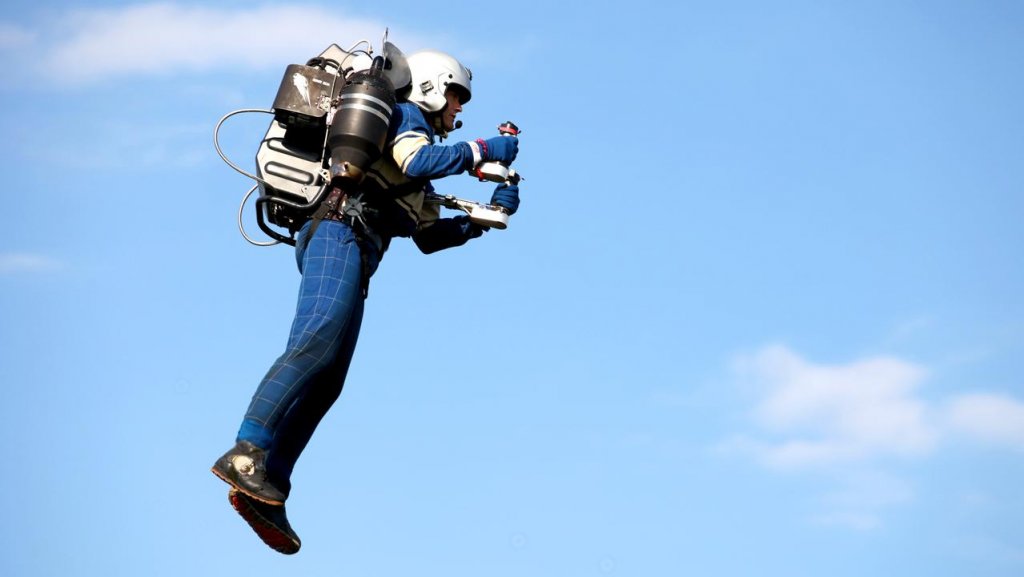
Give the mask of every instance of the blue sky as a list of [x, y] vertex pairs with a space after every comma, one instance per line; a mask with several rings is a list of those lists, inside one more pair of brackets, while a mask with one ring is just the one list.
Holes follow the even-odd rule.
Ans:
[[[1010, 1], [570, 3], [346, 3], [13, 2], [0, 20], [5, 233], [0, 241], [0, 324], [2, 575], [503, 575], [1015, 576], [1024, 573], [1024, 496], [1024, 232], [1024, 5]], [[285, 66], [306, 61], [328, 45], [380, 40], [384, 27], [404, 52], [433, 47], [459, 55], [474, 71], [474, 95], [453, 138], [487, 137], [507, 118], [521, 125], [522, 206], [508, 227], [458, 250], [423, 257], [409, 242], [396, 241], [373, 281], [364, 326], [346, 389], [298, 465], [288, 511], [304, 549], [289, 559], [264, 548], [232, 511], [209, 466], [230, 444], [250, 395], [285, 341], [298, 281], [290, 248], [248, 246], [234, 225], [238, 202], [251, 184], [220, 161], [211, 143], [214, 123], [231, 109], [270, 107]], [[254, 115], [228, 122], [221, 141], [230, 157], [249, 166], [268, 118]], [[468, 177], [438, 182], [441, 191], [486, 201], [491, 190]]]

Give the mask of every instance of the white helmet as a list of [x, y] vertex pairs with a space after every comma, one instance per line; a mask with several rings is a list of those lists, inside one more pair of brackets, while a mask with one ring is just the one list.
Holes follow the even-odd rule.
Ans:
[[450, 85], [461, 89], [460, 102], [464, 104], [471, 99], [471, 71], [451, 56], [442, 52], [427, 50], [408, 55], [407, 60], [412, 76], [411, 93], [407, 99], [427, 113], [440, 112], [446, 104], [445, 92]]

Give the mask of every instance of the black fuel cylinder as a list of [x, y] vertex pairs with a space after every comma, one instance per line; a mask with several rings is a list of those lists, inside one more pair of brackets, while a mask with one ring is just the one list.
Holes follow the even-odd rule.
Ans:
[[336, 186], [360, 182], [369, 166], [380, 157], [384, 149], [393, 108], [396, 102], [395, 91], [390, 80], [382, 74], [384, 61], [382, 57], [376, 57], [369, 70], [355, 73], [349, 78], [339, 95], [339, 103], [328, 134], [327, 145], [330, 152], [332, 184]]

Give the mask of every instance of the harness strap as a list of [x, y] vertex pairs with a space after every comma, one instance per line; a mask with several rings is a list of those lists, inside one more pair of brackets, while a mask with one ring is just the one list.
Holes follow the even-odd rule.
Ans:
[[312, 239], [314, 234], [322, 220], [332, 211], [336, 212], [339, 205], [343, 201], [345, 194], [340, 188], [334, 187], [327, 197], [320, 205], [311, 217], [312, 223], [309, 233], [309, 238]]
[[360, 216], [348, 215], [339, 210], [347, 198], [347, 194], [339, 188], [335, 187], [317, 209], [311, 217], [312, 223], [307, 237], [311, 240], [321, 222], [332, 214], [337, 216], [336, 220], [347, 224], [352, 230], [356, 238], [356, 242], [360, 250], [361, 272], [361, 291], [364, 299], [367, 299], [370, 278], [369, 249], [372, 246], [380, 250], [376, 243], [372, 241], [366, 233], [366, 228]]

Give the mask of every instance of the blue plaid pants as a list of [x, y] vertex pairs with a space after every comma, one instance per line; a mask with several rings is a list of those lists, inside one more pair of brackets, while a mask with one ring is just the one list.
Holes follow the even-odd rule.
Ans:
[[358, 337], [364, 309], [360, 250], [369, 250], [369, 274], [374, 273], [380, 256], [373, 247], [360, 246], [348, 224], [324, 219], [317, 228], [313, 237], [308, 239], [309, 221], [304, 225], [296, 239], [296, 260], [302, 276], [296, 312], [285, 352], [273, 364], [257, 388], [240, 427], [237, 439], [247, 441], [267, 450], [267, 466], [271, 482], [286, 495], [290, 489], [290, 477], [295, 464], [322, 419], [341, 393]]

